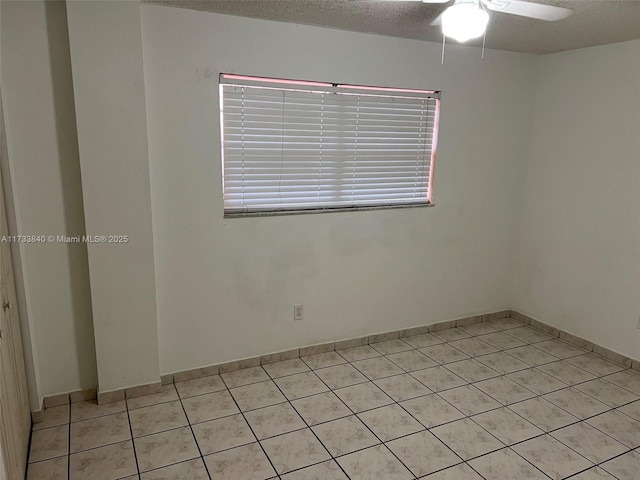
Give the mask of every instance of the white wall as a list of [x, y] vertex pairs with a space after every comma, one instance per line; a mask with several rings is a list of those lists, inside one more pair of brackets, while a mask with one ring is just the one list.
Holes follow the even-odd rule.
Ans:
[[640, 303], [640, 40], [549, 55], [541, 58], [534, 123], [517, 245], [517, 257], [514, 280], [513, 308], [579, 336], [636, 359], [640, 359], [640, 332], [639, 328]]
[[[12, 194], [15, 211], [14, 233], [25, 235], [83, 235], [84, 222], [68, 40], [65, 2], [21, 1], [1, 1], [2, 13], [1, 45], [2, 51], [2, 92], [7, 123], [6, 131], [8, 145], [9, 169], [3, 169], [11, 188], [6, 194]], [[25, 343], [26, 351], [32, 346], [36, 353], [27, 359], [31, 381], [32, 409], [38, 404], [33, 394], [51, 394], [96, 386], [96, 370], [86, 247], [81, 244], [20, 244], [20, 263], [15, 264], [17, 282], [23, 281], [25, 297], [20, 303], [20, 312], [25, 332], [29, 329], [29, 337]], [[38, 376], [40, 385], [33, 385]]]
[[67, 3], [67, 11], [83, 192], [87, 235], [128, 236], [127, 243], [89, 243], [88, 256], [95, 337], [99, 393], [159, 381], [154, 262], [144, 77], [143, 71], [140, 11], [138, 2], [83, 1]]
[[[436, 44], [154, 6], [141, 6], [150, 162], [161, 372], [165, 373], [330, 340], [389, 330], [508, 308], [511, 303], [511, 237], [530, 124], [537, 57], [489, 50], [482, 62], [479, 49], [449, 47], [444, 67], [440, 63], [440, 46]], [[257, 218], [223, 219], [219, 134], [218, 73], [225, 72], [348, 83], [438, 89], [443, 91], [439, 152], [435, 186], [435, 208]], [[305, 320], [293, 323], [293, 303], [305, 304]]]

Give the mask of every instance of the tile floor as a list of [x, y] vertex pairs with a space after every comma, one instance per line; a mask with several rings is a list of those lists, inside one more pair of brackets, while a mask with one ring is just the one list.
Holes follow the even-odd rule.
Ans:
[[161, 393], [99, 406], [93, 401], [46, 409], [44, 422], [34, 425], [27, 480], [55, 479], [224, 480], [400, 480], [422, 478], [430, 480], [513, 479], [640, 480], [640, 373], [624, 368], [509, 319], [494, 321], [285, 361], [166, 386]]

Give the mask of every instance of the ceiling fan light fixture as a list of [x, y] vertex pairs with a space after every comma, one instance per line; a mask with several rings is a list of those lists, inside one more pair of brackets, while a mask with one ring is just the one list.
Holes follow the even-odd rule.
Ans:
[[489, 19], [488, 13], [480, 7], [479, 3], [472, 2], [468, 3], [457, 3], [446, 9], [442, 16], [442, 29], [444, 35], [462, 43], [468, 40], [482, 36], [485, 32]]

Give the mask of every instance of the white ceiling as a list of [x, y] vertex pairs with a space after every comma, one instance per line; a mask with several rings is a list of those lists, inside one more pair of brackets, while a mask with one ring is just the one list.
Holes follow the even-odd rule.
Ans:
[[[371, 0], [141, 0], [146, 3], [178, 7], [287, 22], [322, 26], [398, 37], [436, 41], [442, 41], [441, 27], [433, 27], [429, 24], [444, 11], [449, 4], [426, 4], [422, 2]], [[538, 0], [536, 2], [573, 9], [573, 14], [568, 18], [555, 22], [546, 22], [492, 11], [486, 39], [487, 48], [543, 54], [640, 38], [640, 0]], [[478, 41], [468, 43], [479, 45]]]

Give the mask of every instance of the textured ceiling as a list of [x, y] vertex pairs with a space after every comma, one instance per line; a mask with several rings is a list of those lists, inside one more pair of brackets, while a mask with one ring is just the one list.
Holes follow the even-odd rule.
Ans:
[[[399, 37], [435, 41], [442, 41], [440, 27], [433, 27], [429, 24], [445, 10], [453, 1], [446, 4], [428, 4], [419, 2], [379, 0], [148, 0], [141, 0], [145, 3], [193, 9], [286, 22], [322, 26]], [[538, 0], [536, 2], [573, 9], [573, 14], [568, 18], [554, 22], [546, 22], [492, 11], [486, 39], [487, 48], [543, 54], [640, 38], [640, 0]], [[468, 44], [481, 44], [477, 41]]]

